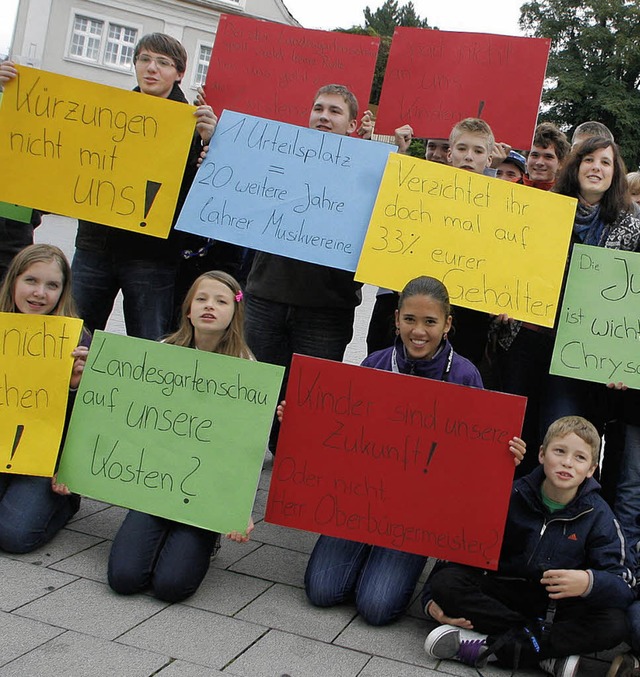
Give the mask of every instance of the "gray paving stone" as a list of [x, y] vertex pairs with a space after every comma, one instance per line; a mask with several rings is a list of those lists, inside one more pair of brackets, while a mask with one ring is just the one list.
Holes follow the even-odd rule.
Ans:
[[241, 677], [271, 677], [287, 674], [296, 677], [357, 677], [371, 656], [365, 654], [275, 630], [273, 630], [252, 646], [224, 671]]
[[55, 564], [52, 568], [57, 570], [102, 583], [107, 583], [107, 567], [109, 554], [112, 542], [110, 540], [100, 542], [96, 545]]
[[157, 613], [167, 604], [147, 595], [120, 596], [111, 591], [107, 585], [82, 579], [68, 585], [60, 595], [56, 591], [21, 608], [15, 613], [60, 627], [81, 632], [104, 639], [113, 639]]
[[175, 660], [156, 674], [159, 677], [210, 677], [227, 674], [221, 671], [192, 663], [188, 663], [180, 660]]
[[280, 584], [276, 584], [268, 590], [236, 615], [236, 617], [296, 634], [326, 642], [330, 642], [352, 621], [356, 611], [350, 606], [341, 606], [328, 609], [323, 609], [312, 606], [307, 600], [304, 591], [299, 588]]
[[247, 556], [255, 550], [261, 547], [261, 543], [251, 540], [246, 543], [240, 544], [233, 543], [222, 537], [222, 546], [216, 557], [211, 560], [211, 567], [222, 569], [226, 569]]
[[127, 509], [117, 506], [111, 506], [103, 510], [92, 514], [67, 525], [67, 529], [69, 529], [96, 536], [105, 539], [109, 539], [113, 540], [119, 527], [127, 513]]
[[118, 638], [118, 642], [125, 644], [168, 653], [173, 657], [219, 669], [223, 667], [252, 644], [266, 632], [268, 628], [178, 604], [169, 607]]
[[76, 514], [71, 519], [69, 523], [73, 523], [90, 515], [101, 511], [111, 507], [111, 504], [85, 497], [83, 497], [80, 504], [80, 508]]
[[81, 676], [102, 677], [124, 676], [129, 677], [146, 677], [153, 674], [169, 662], [170, 658], [145, 650], [126, 646], [82, 634], [71, 632], [66, 632], [61, 635], [3, 667], [1, 673], [3, 677], [33, 677], [53, 675], [57, 677], [77, 677]]
[[285, 527], [261, 521], [256, 527], [252, 535], [252, 539], [260, 542], [277, 546], [305, 553], [310, 554], [318, 537], [315, 533]]
[[39, 566], [46, 567], [72, 556], [85, 550], [102, 541], [97, 537], [78, 532], [62, 529], [49, 543], [36, 550], [29, 553], [21, 554], [3, 553], [6, 557]]
[[188, 606], [230, 616], [234, 615], [270, 587], [273, 583], [252, 577], [220, 569], [211, 568], [196, 593], [182, 603]]
[[303, 587], [304, 572], [308, 561], [308, 555], [269, 545], [263, 545], [246, 557], [231, 566], [230, 570], [285, 584]]
[[432, 669], [414, 666], [409, 664], [382, 658], [374, 657], [367, 664], [358, 677], [437, 677], [441, 674]]
[[273, 457], [270, 452], [267, 452], [263, 466], [260, 479], [258, 485], [258, 490], [263, 490], [268, 492], [270, 484], [271, 477], [273, 466]]
[[8, 559], [0, 554], [0, 610], [11, 611], [29, 602], [47, 595], [53, 591], [76, 580], [76, 577], [43, 567]]
[[334, 640], [334, 644], [415, 665], [431, 668], [435, 667], [436, 661], [428, 657], [423, 649], [426, 632], [426, 622], [406, 616], [391, 625], [380, 627], [374, 627], [366, 624], [359, 616]]
[[12, 614], [0, 612], [0, 666], [5, 664], [32, 650], [63, 632], [63, 630], [28, 619], [24, 619]]
[[263, 520], [264, 514], [266, 509], [266, 505], [268, 497], [268, 490], [264, 489], [258, 489], [254, 502], [253, 511], [253, 519], [256, 524]]

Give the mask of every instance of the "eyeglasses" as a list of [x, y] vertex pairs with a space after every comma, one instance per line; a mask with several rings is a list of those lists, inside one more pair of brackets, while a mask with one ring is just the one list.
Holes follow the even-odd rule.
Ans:
[[164, 57], [152, 57], [146, 54], [138, 55], [136, 62], [141, 64], [146, 67], [152, 62], [155, 63], [158, 68], [163, 69], [174, 68], [178, 67], [170, 60]]

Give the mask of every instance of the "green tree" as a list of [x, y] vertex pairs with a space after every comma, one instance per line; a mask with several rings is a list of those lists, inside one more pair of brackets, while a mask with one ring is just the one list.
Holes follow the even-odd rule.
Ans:
[[628, 166], [636, 169], [640, 160], [640, 7], [636, 0], [533, 0], [521, 6], [520, 25], [528, 35], [551, 38], [552, 42], [547, 73], [547, 85], [543, 94], [543, 112], [540, 118], [553, 121], [572, 132], [579, 123], [589, 120], [597, 120], [604, 123], [612, 130]]
[[[412, 1], [400, 6], [396, 0], [386, 0], [382, 6], [373, 12], [368, 6], [363, 10], [364, 18], [364, 24], [360, 26], [354, 26], [348, 29], [336, 29], [336, 31], [380, 37], [380, 44], [369, 103], [378, 104], [384, 76], [388, 59], [393, 33], [396, 27], [407, 27], [428, 28], [428, 20], [419, 18]], [[424, 141], [414, 140], [409, 150], [411, 154], [424, 157]]]

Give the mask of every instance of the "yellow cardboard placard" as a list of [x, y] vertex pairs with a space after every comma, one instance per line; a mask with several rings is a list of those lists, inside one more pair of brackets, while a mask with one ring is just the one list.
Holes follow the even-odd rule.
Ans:
[[374, 208], [356, 273], [356, 280], [400, 291], [409, 280], [420, 275], [429, 275], [442, 280], [447, 287], [453, 304], [496, 314], [506, 313], [511, 317], [544, 326], [553, 326], [576, 208], [575, 199], [399, 154], [390, 154]]
[[18, 65], [19, 76], [6, 84], [0, 115], [0, 166], [7, 169], [0, 184], [0, 201], [18, 204], [36, 205], [43, 210], [163, 238], [168, 237], [194, 129], [194, 107], [162, 98], [119, 89]]
[[83, 322], [79, 319], [48, 315], [34, 315], [15, 313], [0, 313], [0, 413], [2, 424], [0, 428], [0, 472], [44, 476], [51, 476], [54, 472], [64, 426], [73, 359], [70, 354], [78, 344]]

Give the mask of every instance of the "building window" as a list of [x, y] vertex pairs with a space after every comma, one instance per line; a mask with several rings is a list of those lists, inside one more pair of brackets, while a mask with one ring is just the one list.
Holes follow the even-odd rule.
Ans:
[[205, 82], [212, 51], [212, 46], [203, 44], [200, 44], [196, 60], [196, 67], [194, 70], [194, 87], [202, 86]]
[[70, 49], [70, 54], [74, 56], [92, 61], [97, 62], [99, 58], [100, 46], [103, 29], [103, 22], [82, 16], [75, 16], [74, 21]]
[[133, 64], [133, 56], [138, 34], [138, 28], [120, 24], [103, 17], [90, 17], [79, 14], [75, 14], [72, 21], [68, 52], [68, 56], [73, 59], [122, 70], [131, 71]]
[[114, 24], [109, 24], [104, 60], [105, 63], [122, 68], [130, 68], [133, 62], [134, 49], [136, 44], [137, 34], [136, 30], [125, 26]]

